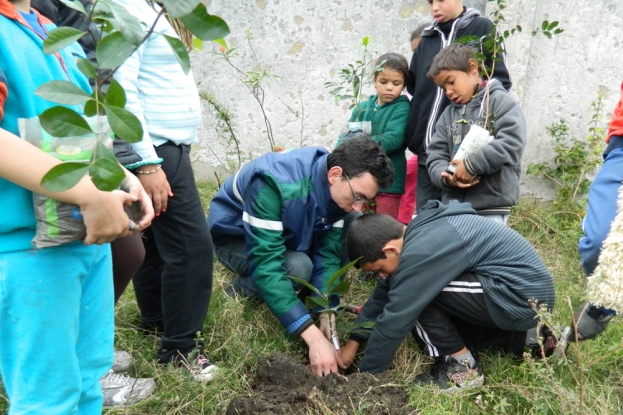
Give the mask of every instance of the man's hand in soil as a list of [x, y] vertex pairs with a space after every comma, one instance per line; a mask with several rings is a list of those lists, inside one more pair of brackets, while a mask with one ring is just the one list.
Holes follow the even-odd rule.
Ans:
[[353, 364], [355, 357], [359, 347], [359, 343], [353, 340], [349, 340], [345, 346], [339, 351], [341, 358], [343, 364], [348, 368]]
[[165, 212], [167, 208], [168, 198], [173, 196], [173, 194], [165, 173], [161, 168], [150, 174], [140, 173], [142, 171], [151, 171], [155, 169], [154, 165], [145, 165], [147, 166], [142, 166], [137, 169], [137, 175], [147, 194], [152, 199], [154, 210], [156, 216], [159, 216], [161, 212]]
[[301, 333], [301, 338], [305, 341], [309, 348], [309, 356], [312, 373], [318, 376], [324, 376], [329, 374], [338, 372], [338, 366], [342, 369], [346, 369], [338, 355], [338, 352], [335, 348], [332, 343], [328, 341], [318, 327], [311, 325], [306, 330]]

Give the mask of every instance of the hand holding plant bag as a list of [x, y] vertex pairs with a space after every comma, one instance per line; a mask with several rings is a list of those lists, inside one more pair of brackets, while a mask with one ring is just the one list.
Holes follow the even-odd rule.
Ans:
[[[470, 129], [464, 138], [458, 150], [453, 159], [454, 160], [461, 160], [468, 156], [471, 153], [489, 143], [493, 138], [487, 130], [477, 125], [472, 125]], [[454, 174], [457, 166], [451, 164], [446, 171], [450, 174]]]
[[[37, 224], [35, 237], [32, 242], [36, 248], [41, 248], [55, 246], [79, 240], [83, 240], [86, 236], [86, 228], [79, 206], [58, 201], [33, 192], [33, 203]], [[87, 135], [58, 138], [52, 136], [42, 129], [38, 118], [31, 118], [19, 120], [20, 134], [25, 140], [62, 161], [76, 163], [89, 163], [93, 155], [97, 151], [98, 141], [94, 135]], [[99, 116], [99, 124], [94, 117], [86, 119], [93, 130], [99, 133], [101, 145], [109, 149], [112, 147], [112, 133], [105, 117]]]

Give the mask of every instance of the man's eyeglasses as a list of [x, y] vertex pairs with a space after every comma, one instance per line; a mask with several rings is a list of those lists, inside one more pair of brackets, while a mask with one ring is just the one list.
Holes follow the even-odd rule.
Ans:
[[368, 202], [368, 199], [356, 193], [352, 187], [348, 175], [344, 174], [344, 176], [351, 190], [354, 200], [354, 204], [364, 204]]

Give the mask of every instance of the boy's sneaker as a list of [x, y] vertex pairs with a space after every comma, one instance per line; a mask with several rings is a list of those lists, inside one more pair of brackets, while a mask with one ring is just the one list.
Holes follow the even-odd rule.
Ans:
[[536, 328], [527, 331], [527, 337], [533, 337], [531, 338], [527, 338], [528, 349], [529, 348], [534, 357], [548, 357], [553, 356], [559, 358], [565, 355], [567, 349], [569, 344], [569, 337], [571, 333], [571, 328], [567, 326], [558, 327], [554, 330], [545, 325], [541, 325], [538, 338], [535, 338]]
[[475, 388], [483, 385], [485, 379], [480, 362], [474, 355], [475, 364], [471, 367], [468, 362], [460, 362], [448, 355], [433, 365], [430, 372], [420, 375], [415, 378], [414, 383], [421, 386], [434, 385], [438, 387], [443, 392], [452, 394], [461, 390]]
[[114, 359], [112, 367], [112, 371], [116, 373], [126, 373], [132, 368], [133, 364], [133, 359], [131, 355], [127, 352], [123, 351], [114, 350]]
[[203, 355], [199, 355], [194, 359], [190, 362], [186, 361], [181, 362], [186, 369], [191, 373], [196, 381], [201, 382], [208, 382], [212, 380], [218, 367], [212, 363], [205, 357]]
[[[595, 306], [588, 302], [587, 301], [575, 310], [573, 317], [574, 323], [572, 327], [577, 330], [577, 336], [578, 340], [587, 340], [595, 337], [604, 331], [612, 319], [616, 314], [614, 311]], [[571, 341], [575, 340], [575, 335], [572, 330], [570, 338]]]
[[117, 374], [111, 370], [99, 380], [103, 391], [103, 406], [108, 407], [132, 405], [147, 398], [154, 393], [156, 386], [154, 379], [150, 378], [133, 378], [125, 375]]

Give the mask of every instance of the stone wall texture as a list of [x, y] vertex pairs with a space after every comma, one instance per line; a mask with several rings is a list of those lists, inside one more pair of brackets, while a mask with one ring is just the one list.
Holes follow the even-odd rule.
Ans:
[[[346, 102], [337, 104], [323, 84], [337, 81], [340, 69], [359, 58], [361, 38], [368, 36], [376, 49], [375, 56], [391, 51], [401, 53], [410, 61], [409, 35], [417, 26], [431, 21], [427, 1], [387, 0], [334, 1], [326, 0], [209, 0], [208, 11], [226, 19], [232, 32], [226, 39], [229, 48], [236, 48], [231, 61], [242, 71], [266, 72], [278, 78], [264, 83], [263, 109], [271, 125], [276, 145], [286, 148], [314, 145], [332, 149], [350, 114]], [[524, 170], [527, 163], [546, 161], [552, 158], [552, 140], [547, 136], [546, 127], [562, 118], [569, 122], [571, 137], [585, 138], [592, 113], [591, 103], [597, 99], [598, 93], [603, 94], [606, 122], [618, 99], [620, 85], [623, 80], [623, 2], [619, 0], [511, 0], [503, 12], [506, 23], [501, 29], [522, 25], [523, 33], [506, 40], [507, 62], [514, 84], [512, 94], [520, 103], [528, 125], [528, 142], [523, 159]], [[240, 164], [271, 150], [261, 107], [243, 82], [244, 77], [219, 56], [219, 45], [205, 42], [203, 51], [192, 54], [192, 67], [202, 94], [211, 96], [230, 112], [238, 146], [229, 138], [211, 105], [204, 100], [203, 120], [193, 154], [194, 169], [199, 180], [223, 180]], [[521, 191], [547, 200], [553, 195], [552, 185], [544, 180], [523, 175]], [[529, 31], [544, 20], [558, 21], [565, 32], [550, 39], [540, 35], [531, 37]], [[495, 2], [472, 0], [463, 3], [488, 15], [494, 10]], [[371, 84], [364, 89], [366, 95], [375, 92]]]

